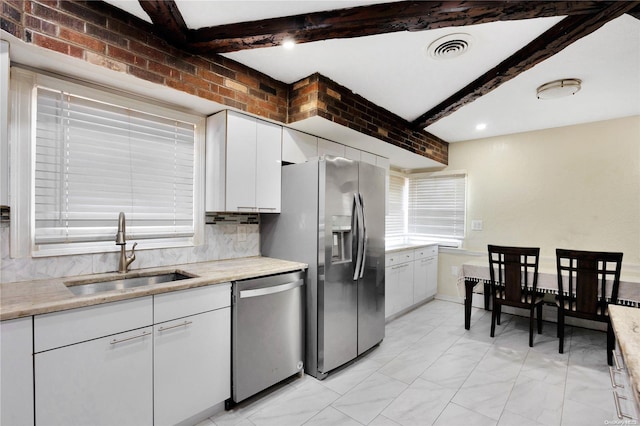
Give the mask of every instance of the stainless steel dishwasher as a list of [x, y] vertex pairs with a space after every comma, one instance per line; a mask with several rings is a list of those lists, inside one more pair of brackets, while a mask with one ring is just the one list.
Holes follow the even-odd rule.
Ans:
[[233, 405], [303, 370], [304, 348], [304, 271], [295, 272], [233, 282], [232, 291], [232, 398], [224, 405], [228, 410]]

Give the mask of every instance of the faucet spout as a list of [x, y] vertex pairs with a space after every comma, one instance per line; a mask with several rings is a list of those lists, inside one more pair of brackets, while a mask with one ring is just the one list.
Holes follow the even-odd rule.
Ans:
[[120, 212], [118, 222], [118, 230], [116, 235], [115, 244], [120, 246], [120, 252], [119, 261], [118, 272], [123, 273], [128, 272], [129, 265], [135, 260], [135, 248], [138, 243], [134, 243], [131, 251], [131, 255], [129, 256], [126, 255], [126, 221], [124, 212]]

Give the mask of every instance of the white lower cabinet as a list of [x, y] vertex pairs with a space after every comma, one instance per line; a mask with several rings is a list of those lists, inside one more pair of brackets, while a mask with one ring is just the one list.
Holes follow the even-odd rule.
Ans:
[[152, 347], [152, 327], [147, 327], [47, 351], [35, 354], [35, 386], [36, 426], [46, 425], [153, 425], [153, 404], [151, 391], [153, 358]]
[[0, 322], [0, 425], [33, 425], [34, 420], [33, 413], [33, 350], [32, 317], [28, 317]]
[[[230, 397], [230, 285], [221, 285], [188, 290], [156, 296], [164, 298], [164, 306], [175, 312], [175, 308], [171, 305], [171, 298], [181, 298], [174, 305], [197, 308], [200, 300], [224, 298], [224, 307], [214, 310], [163, 322], [154, 326], [154, 425], [174, 425], [209, 409]], [[157, 309], [154, 313], [156, 318], [165, 316]], [[194, 303], [189, 303], [191, 297]]]
[[409, 306], [413, 303], [413, 261], [387, 267], [385, 273], [386, 286], [385, 289], [385, 312], [387, 317], [395, 314]]
[[385, 314], [387, 318], [435, 296], [437, 292], [437, 255], [438, 249], [437, 244], [416, 249], [410, 249], [387, 253], [385, 267]]
[[[230, 397], [230, 347], [231, 343], [230, 284], [226, 283], [35, 316], [33, 322], [33, 355], [33, 381], [29, 379], [29, 390], [35, 382], [35, 425], [173, 425], [187, 420], [196, 422], [209, 415]], [[3, 356], [2, 363], [3, 371], [2, 418], [5, 425], [4, 393], [5, 379], [5, 360]], [[5, 424], [33, 424], [33, 421], [16, 421]], [[2, 322], [3, 333], [9, 322]], [[31, 341], [31, 327], [29, 322], [29, 346]], [[24, 405], [30, 404], [25, 396]], [[32, 403], [29, 412], [34, 412]]]

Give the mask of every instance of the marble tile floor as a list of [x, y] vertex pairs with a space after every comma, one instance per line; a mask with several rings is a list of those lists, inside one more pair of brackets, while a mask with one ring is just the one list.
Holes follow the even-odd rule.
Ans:
[[606, 363], [606, 333], [568, 326], [565, 333], [565, 354], [559, 354], [555, 323], [544, 322], [543, 335], [536, 335], [533, 348], [528, 348], [528, 319], [503, 313], [501, 325], [496, 327], [496, 338], [490, 338], [490, 312], [473, 308], [471, 330], [465, 330], [463, 324], [463, 305], [436, 299], [388, 323], [384, 342], [358, 361], [320, 381], [310, 376], [294, 377], [226, 412], [222, 412], [202, 422], [197, 426], [281, 426], [360, 425], [383, 426], [412, 425], [485, 426], [592, 425], [621, 424], [616, 416], [608, 367]]

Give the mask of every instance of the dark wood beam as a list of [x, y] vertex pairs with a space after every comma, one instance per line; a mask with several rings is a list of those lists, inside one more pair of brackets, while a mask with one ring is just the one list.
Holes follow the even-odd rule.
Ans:
[[640, 3], [636, 1], [630, 2], [625, 1], [610, 4], [598, 13], [587, 15], [576, 15], [568, 16], [517, 52], [436, 106], [413, 121], [414, 128], [425, 128], [467, 104], [484, 95], [523, 72], [556, 54], [577, 40], [592, 33], [610, 21], [633, 9]]
[[508, 20], [517, 20], [542, 17], [588, 15], [598, 12], [615, 2], [609, 1], [446, 1], [442, 2], [428, 1], [403, 1], [399, 2], [370, 5], [285, 17], [224, 25], [187, 31], [187, 46], [192, 53], [222, 53], [256, 48], [278, 46], [288, 38], [300, 43], [339, 38], [349, 38], [403, 31], [416, 31], [446, 27], [453, 27]]
[[628, 14], [636, 18], [636, 19], [640, 19], [640, 5], [638, 6], [635, 7], [635, 8], [628, 12]]
[[188, 28], [174, 0], [138, 0], [141, 6], [151, 19], [154, 26], [165, 39], [170, 43], [179, 47], [185, 47], [187, 39]]

